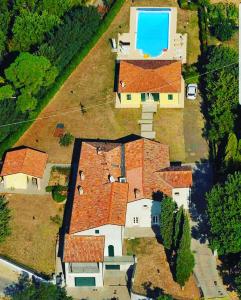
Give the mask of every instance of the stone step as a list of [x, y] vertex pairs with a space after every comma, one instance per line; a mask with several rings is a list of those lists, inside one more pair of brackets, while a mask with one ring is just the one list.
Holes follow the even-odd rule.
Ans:
[[142, 105], [142, 112], [145, 113], [145, 112], [147, 113], [149, 112], [153, 112], [151, 113], [157, 112], [157, 105], [153, 104], [149, 104], [145, 105]]
[[148, 132], [151, 132], [153, 129], [153, 124], [152, 123], [150, 124], [141, 124], [141, 132], [146, 132], [144, 131]]
[[143, 112], [142, 115], [141, 119], [146, 120], [153, 120], [153, 113], [147, 112]]
[[142, 133], [141, 131], [141, 136], [145, 138], [151, 139], [155, 139], [156, 135], [156, 132], [154, 131], [148, 132], [150, 131], [145, 132], [147, 131], [143, 131]]
[[144, 120], [146, 119], [142, 120], [143, 119], [139, 120], [138, 119], [138, 124], [152, 124], [153, 122], [153, 120]]

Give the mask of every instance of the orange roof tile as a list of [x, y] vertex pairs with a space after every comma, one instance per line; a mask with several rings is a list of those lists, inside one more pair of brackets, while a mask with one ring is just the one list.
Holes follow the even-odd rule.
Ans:
[[181, 90], [181, 61], [147, 60], [121, 60], [119, 65], [118, 92], [121, 93], [137, 93], [141, 92], [166, 93], [179, 93]]
[[[182, 187], [190, 187], [192, 183], [192, 174], [191, 169], [185, 168], [176, 168], [170, 167], [169, 151], [169, 147], [158, 142], [153, 141], [141, 138], [135, 141], [129, 142], [124, 144], [108, 142], [82, 142], [78, 173], [83, 172], [84, 178], [79, 175], [77, 177], [69, 233], [74, 233], [108, 224], [119, 225], [125, 225], [127, 202], [133, 201], [144, 198], [151, 199], [155, 199], [155, 194], [162, 193], [171, 196], [173, 188]], [[123, 174], [123, 168], [128, 183], [110, 182], [109, 177], [111, 174], [116, 181]], [[83, 188], [83, 194], [79, 194], [78, 187]], [[125, 162], [125, 166], [123, 167], [123, 162]]]
[[24, 148], [22, 149], [14, 150], [7, 152], [4, 161], [0, 176], [3, 176], [20, 173], [22, 173], [36, 177], [43, 177], [44, 172], [46, 165], [48, 157], [46, 153], [36, 150], [29, 148]]
[[[128, 190], [128, 183], [112, 182], [109, 181], [109, 175], [112, 175], [116, 179], [121, 176], [121, 148], [120, 144], [104, 143], [91, 143], [83, 142], [82, 144], [78, 172], [82, 171], [84, 175], [84, 180], [81, 180], [81, 176], [77, 176], [76, 186], [73, 203], [73, 207], [69, 231], [72, 233], [108, 224], [119, 225], [124, 225], [125, 221]], [[81, 196], [78, 191], [78, 186], [81, 186], [83, 190], [83, 194]]]
[[82, 236], [65, 234], [64, 243], [64, 252], [63, 261], [66, 262], [102, 262], [104, 259], [104, 236]]

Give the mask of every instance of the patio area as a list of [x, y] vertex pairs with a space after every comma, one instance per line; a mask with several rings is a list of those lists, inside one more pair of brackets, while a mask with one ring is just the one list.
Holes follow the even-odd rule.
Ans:
[[[169, 33], [168, 42], [169, 44], [167, 49], [161, 53], [161, 55], [154, 57], [147, 55], [149, 54], [142, 53], [136, 48], [137, 34], [138, 13], [139, 7], [130, 7], [130, 31], [127, 33], [118, 33], [117, 44], [117, 60], [126, 59], [131, 59], [136, 60], [140, 59], [175, 60], [180, 60], [185, 64], [187, 60], [187, 55], [186, 51], [187, 47], [187, 34], [183, 34], [177, 33], [177, 8], [173, 7], [167, 8], [170, 10], [169, 27]], [[157, 9], [168, 9], [163, 7]], [[149, 7], [147, 9], [155, 9]], [[143, 9], [146, 7], [140, 7]]]

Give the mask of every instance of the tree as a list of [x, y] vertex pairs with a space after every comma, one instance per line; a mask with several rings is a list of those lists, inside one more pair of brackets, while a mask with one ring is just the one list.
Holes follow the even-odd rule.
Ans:
[[28, 51], [31, 46], [41, 43], [44, 39], [45, 34], [51, 30], [52, 28], [60, 23], [60, 19], [56, 16], [47, 14], [47, 10], [40, 14], [36, 12], [31, 12], [27, 10], [22, 10], [19, 16], [16, 17], [13, 27], [12, 32], [13, 30], [12, 50], [23, 51]]
[[206, 197], [208, 205], [208, 212], [211, 229], [211, 243], [212, 249], [217, 249], [219, 255], [223, 255], [231, 253], [235, 253], [240, 252], [241, 246], [241, 232], [240, 228], [241, 212], [241, 172], [237, 172], [232, 175], [228, 175], [227, 180], [224, 185], [216, 184], [210, 192], [206, 194]]
[[173, 300], [173, 297], [170, 295], [163, 295], [159, 296], [156, 300]]
[[160, 232], [163, 242], [164, 247], [167, 249], [171, 249], [172, 245], [173, 237], [174, 223], [174, 219], [176, 207], [176, 203], [171, 199], [173, 198], [166, 197], [162, 200], [161, 205], [160, 225]]
[[181, 239], [182, 231], [184, 216], [184, 210], [182, 205], [178, 210], [175, 216], [175, 223], [174, 232], [173, 241], [173, 245], [175, 249], [178, 249], [180, 240]]
[[47, 58], [40, 56], [33, 55], [29, 53], [21, 53], [5, 72], [6, 79], [12, 84], [16, 91], [17, 99], [17, 108], [22, 112], [34, 109], [37, 103], [37, 101], [34, 96], [38, 94], [41, 88], [47, 87], [52, 83], [53, 83], [57, 75], [57, 68], [53, 67]]
[[185, 284], [185, 283], [189, 278], [193, 270], [195, 264], [194, 257], [192, 253], [190, 248], [191, 244], [191, 237], [188, 216], [185, 214], [184, 216], [183, 231], [180, 243], [180, 246], [177, 252], [176, 269], [176, 280], [182, 288]]
[[39, 49], [39, 54], [46, 57], [60, 70], [64, 69], [69, 63], [79, 50], [86, 46], [86, 44], [90, 41], [94, 34], [97, 30], [99, 26], [100, 20], [100, 16], [96, 8], [92, 6], [82, 7], [76, 7], [70, 10], [63, 18], [63, 23], [53, 31], [47, 35], [46, 43], [42, 44]]
[[238, 170], [241, 164], [241, 139], [239, 140], [234, 132], [233, 132], [229, 134], [229, 136], [228, 141], [225, 150], [225, 155], [224, 159], [226, 166], [227, 167], [232, 170]]
[[8, 203], [5, 198], [4, 196], [0, 196], [0, 242], [1, 242], [5, 241], [6, 237], [10, 235], [11, 231], [9, 223], [11, 217], [10, 214], [10, 210], [8, 207]]
[[206, 127], [206, 133], [209, 141], [215, 145], [219, 145], [222, 140], [227, 137], [229, 133], [233, 131], [234, 123], [237, 117], [238, 97], [238, 54], [236, 50], [228, 47], [221, 46], [219, 47], [212, 47], [207, 50], [207, 59], [208, 63], [204, 69], [205, 74], [204, 83], [205, 88], [204, 92], [206, 109], [206, 118], [207, 122]]
[[59, 144], [62, 146], [68, 146], [73, 143], [74, 139], [74, 136], [69, 133], [65, 133], [64, 135], [60, 137]]
[[29, 281], [25, 279], [25, 282], [21, 284], [22, 289], [16, 289], [16, 293], [13, 294], [12, 299], [13, 300], [49, 300], [47, 299], [56, 300], [73, 300], [73, 298], [67, 295], [65, 288], [62, 288], [52, 284], [46, 283], [40, 282], [42, 283], [34, 283]]
[[7, 85], [0, 87], [0, 100], [3, 100], [12, 98], [14, 94], [14, 91], [11, 85]]

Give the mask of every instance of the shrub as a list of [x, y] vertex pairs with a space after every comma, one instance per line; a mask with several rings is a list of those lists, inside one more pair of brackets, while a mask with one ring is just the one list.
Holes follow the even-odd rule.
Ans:
[[5, 241], [6, 237], [10, 235], [11, 231], [9, 224], [10, 218], [11, 218], [10, 214], [10, 210], [8, 207], [8, 203], [5, 198], [4, 196], [0, 196], [0, 242], [1, 242]]
[[65, 133], [62, 137], [61, 135], [59, 142], [60, 146], [64, 146], [64, 147], [68, 146], [73, 143], [74, 139], [74, 136], [69, 133]]
[[61, 202], [65, 201], [67, 197], [66, 196], [66, 195], [62, 193], [67, 191], [67, 187], [66, 186], [56, 185], [54, 186], [47, 186], [46, 188], [46, 192], [52, 192], [52, 196], [53, 200], [57, 202]]
[[61, 226], [62, 222], [62, 218], [57, 214], [54, 216], [50, 216], [50, 220], [54, 223], [60, 226]]

